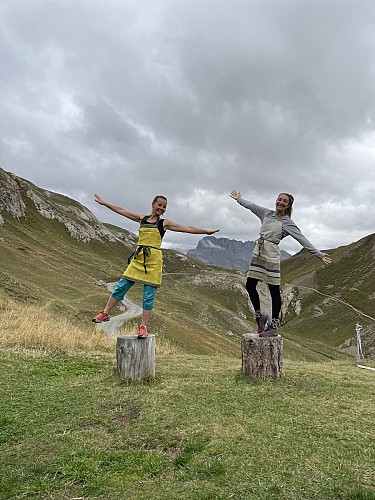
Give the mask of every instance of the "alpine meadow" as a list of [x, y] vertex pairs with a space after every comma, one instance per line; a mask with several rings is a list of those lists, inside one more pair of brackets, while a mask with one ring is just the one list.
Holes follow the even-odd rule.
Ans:
[[[361, 324], [363, 365], [375, 368], [375, 291], [374, 286], [375, 234], [345, 246], [326, 250], [333, 258], [333, 265], [324, 268], [316, 258], [304, 252], [282, 261], [283, 320], [280, 330], [284, 344], [284, 368], [280, 381], [247, 380], [241, 372], [241, 336], [256, 329], [244, 284], [246, 273], [207, 265], [174, 250], [164, 249], [163, 282], [149, 327], [156, 336], [156, 377], [153, 382], [125, 384], [116, 375], [116, 339], [101, 332], [90, 320], [109, 298], [104, 284], [118, 281], [137, 242], [136, 234], [99, 221], [85, 206], [70, 198], [43, 189], [0, 168], [0, 297], [1, 396], [0, 401], [0, 498], [89, 499], [273, 499], [375, 500], [375, 476], [374, 471], [375, 371], [358, 368], [356, 360], [355, 325]], [[126, 297], [140, 305], [142, 288], [134, 286]], [[134, 333], [138, 322], [136, 317], [123, 325], [121, 334]]]

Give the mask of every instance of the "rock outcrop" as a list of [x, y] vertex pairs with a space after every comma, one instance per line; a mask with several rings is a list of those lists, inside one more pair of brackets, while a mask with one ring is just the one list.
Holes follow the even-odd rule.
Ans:
[[111, 242], [136, 243], [136, 236], [131, 233], [118, 231], [107, 227], [101, 222], [85, 207], [78, 202], [67, 197], [38, 187], [31, 183], [0, 168], [0, 225], [4, 224], [8, 215], [9, 216], [20, 219], [28, 215], [27, 208], [28, 202], [31, 201], [37, 212], [43, 217], [47, 219], [55, 219], [66, 227], [72, 238], [87, 243], [93, 240], [107, 240]]

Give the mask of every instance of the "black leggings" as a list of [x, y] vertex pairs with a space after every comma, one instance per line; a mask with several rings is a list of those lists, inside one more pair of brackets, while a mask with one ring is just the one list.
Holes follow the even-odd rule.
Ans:
[[[280, 286], [276, 285], [268, 284], [270, 292], [272, 304], [272, 319], [278, 319], [280, 314], [281, 306], [281, 301]], [[257, 291], [257, 284], [259, 280], [254, 278], [247, 278], [246, 289], [249, 295], [250, 299], [255, 311], [261, 311], [259, 295]]]

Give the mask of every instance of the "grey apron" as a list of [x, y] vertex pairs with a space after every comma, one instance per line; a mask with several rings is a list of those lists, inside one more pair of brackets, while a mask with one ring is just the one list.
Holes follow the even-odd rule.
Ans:
[[280, 276], [280, 250], [278, 246], [282, 236], [282, 220], [269, 214], [263, 220], [260, 231], [260, 237], [256, 242], [247, 276], [271, 284], [280, 285], [281, 281]]

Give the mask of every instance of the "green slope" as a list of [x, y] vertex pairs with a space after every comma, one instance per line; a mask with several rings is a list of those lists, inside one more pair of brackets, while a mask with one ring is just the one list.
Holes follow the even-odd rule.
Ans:
[[[25, 205], [25, 216], [16, 218], [3, 209], [1, 213], [4, 221], [0, 228], [1, 247], [0, 290], [17, 300], [33, 302], [57, 314], [68, 316], [72, 322], [82, 322], [91, 323], [91, 318], [107, 302], [108, 292], [96, 283], [100, 280], [107, 282], [117, 281], [126, 266], [128, 256], [134, 247], [135, 235], [112, 225], [105, 225], [106, 230], [121, 235], [120, 241], [111, 241], [103, 237], [88, 242], [78, 241], [72, 237], [65, 225], [53, 218], [46, 218], [37, 211], [34, 203], [27, 195], [28, 188], [37, 191], [39, 196], [46, 196], [46, 192], [23, 180], [18, 184], [19, 194]], [[239, 280], [235, 272], [223, 272], [224, 291], [228, 288], [228, 299], [223, 300], [220, 294], [214, 293], [217, 271], [173, 251], [165, 250], [163, 284], [157, 295], [156, 308], [151, 327], [155, 332], [165, 335], [183, 351], [202, 354], [221, 353], [238, 356], [240, 334], [253, 329], [252, 317], [248, 310], [246, 295], [238, 289], [229, 290], [230, 286]], [[62, 206], [60, 194], [48, 193], [48, 201], [53, 210], [57, 203], [59, 210]], [[141, 303], [142, 287], [137, 286], [129, 292], [129, 299]], [[69, 213], [70, 223], [79, 227], [80, 221], [74, 215]], [[196, 276], [201, 281], [202, 285], [196, 283]], [[232, 331], [236, 334], [228, 336], [227, 332]], [[245, 318], [245, 311], [251, 321]]]
[[[1, 257], [0, 270], [0, 291], [22, 301], [31, 301], [46, 309], [67, 317], [73, 322], [83, 322], [90, 324], [91, 317], [104, 305], [108, 297], [108, 292], [97, 284], [99, 280], [114, 282], [120, 277], [135, 243], [135, 235], [117, 227], [100, 223], [85, 207], [67, 197], [46, 191], [0, 169], [0, 212], [3, 222], [0, 226]], [[282, 262], [284, 281], [293, 285], [293, 293], [281, 331], [285, 339], [285, 355], [291, 359], [314, 361], [342, 357], [335, 348], [354, 335], [354, 323], [360, 319], [364, 328], [364, 348], [371, 354], [374, 344], [374, 323], [338, 301], [303, 287], [309, 287], [349, 303], [371, 316], [374, 299], [373, 281], [374, 234], [359, 242], [333, 251], [334, 265], [324, 268], [318, 259], [304, 253]], [[158, 292], [151, 327], [155, 332], [164, 336], [183, 352], [202, 354], [223, 354], [239, 356], [241, 334], [254, 330], [253, 316], [248, 306], [248, 298], [244, 287], [245, 277], [244, 273], [207, 266], [171, 250], [164, 250], [163, 284]], [[129, 298], [137, 303], [141, 303], [142, 287], [136, 286], [129, 293]], [[10, 212], [23, 204], [23, 213], [17, 217]], [[126, 328], [133, 328], [134, 319]]]
[[[363, 327], [362, 334], [364, 350], [368, 356], [374, 356], [375, 338], [375, 268], [374, 264], [375, 248], [375, 235], [372, 234], [350, 245], [344, 246], [329, 252], [333, 258], [333, 264], [329, 266], [324, 266], [314, 257], [304, 253], [282, 262], [282, 272], [284, 284], [293, 285], [294, 298], [289, 305], [288, 312], [286, 316], [285, 334], [293, 338], [297, 337], [301, 340], [307, 341], [313, 339], [330, 346], [339, 346], [347, 339], [355, 337], [355, 326], [358, 321]], [[299, 303], [301, 311], [297, 315], [295, 306]]]

